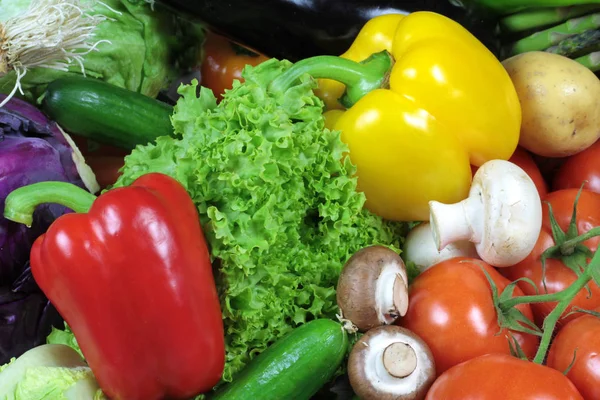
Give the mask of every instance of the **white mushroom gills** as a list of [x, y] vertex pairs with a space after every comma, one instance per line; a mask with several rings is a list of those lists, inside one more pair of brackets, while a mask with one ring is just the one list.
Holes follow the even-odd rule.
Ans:
[[536, 243], [541, 229], [542, 219], [542, 207], [538, 191], [534, 183], [524, 170], [509, 161], [501, 160], [492, 160], [482, 165], [475, 174], [468, 198], [458, 203], [448, 205], [433, 201], [429, 202], [431, 228], [438, 251], [457, 241], [467, 240], [475, 244], [478, 255], [483, 261], [498, 267], [511, 266], [521, 261], [529, 255]]
[[408, 279], [404, 268], [396, 262], [386, 264], [382, 269], [377, 281], [375, 295], [378, 318], [381, 323], [387, 324], [391, 324], [400, 316], [404, 316], [408, 310], [409, 300], [407, 286], [408, 288]]
[[[414, 391], [415, 387], [421, 387], [429, 378], [428, 371], [435, 368], [427, 353], [416, 340], [408, 336], [404, 336], [399, 340], [398, 335], [383, 331], [369, 339], [369, 351], [366, 357], [364, 368], [364, 373], [367, 380], [374, 383], [381, 392], [390, 393], [400, 396]], [[397, 359], [395, 365], [391, 365], [394, 352], [399, 353], [401, 358]], [[405, 347], [402, 351], [398, 352], [399, 345]], [[385, 358], [386, 350], [388, 354]], [[410, 351], [405, 348], [409, 347]], [[361, 345], [360, 341], [357, 345]]]

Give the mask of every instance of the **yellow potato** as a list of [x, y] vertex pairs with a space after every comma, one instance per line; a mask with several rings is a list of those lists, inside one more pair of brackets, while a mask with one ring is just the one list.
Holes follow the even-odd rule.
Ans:
[[503, 63], [511, 78], [518, 94], [522, 110], [522, 124], [519, 144], [533, 153], [548, 157], [563, 157], [575, 154], [592, 145], [600, 136], [600, 81], [590, 70], [573, 60], [563, 56], [545, 52], [528, 52], [507, 59]]

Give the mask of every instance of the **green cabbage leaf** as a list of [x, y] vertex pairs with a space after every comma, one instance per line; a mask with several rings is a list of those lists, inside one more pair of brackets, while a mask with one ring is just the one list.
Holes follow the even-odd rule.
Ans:
[[[102, 14], [108, 18], [96, 27], [94, 41], [106, 40], [110, 42], [99, 43], [96, 50], [84, 56], [83, 64], [87, 76], [104, 80], [112, 84], [153, 97], [157, 96], [160, 90], [166, 88], [170, 82], [193, 66], [200, 56], [204, 37], [204, 30], [200, 25], [185, 21], [166, 11], [158, 5], [150, 6], [145, 0], [81, 0], [82, 4], [93, 5], [90, 14]], [[24, 99], [34, 103], [41, 95], [49, 82], [65, 75], [82, 73], [80, 65], [74, 62], [68, 72], [44, 68], [30, 68], [20, 84], [25, 92]], [[0, 23], [12, 17], [17, 17], [27, 11], [31, 0], [0, 0]], [[14, 88], [16, 76], [14, 71], [0, 78], [0, 93], [8, 94]]]

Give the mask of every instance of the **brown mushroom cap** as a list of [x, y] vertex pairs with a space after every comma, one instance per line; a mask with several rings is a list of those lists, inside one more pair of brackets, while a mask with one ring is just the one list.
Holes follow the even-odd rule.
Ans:
[[393, 323], [398, 317], [406, 314], [408, 307], [408, 290], [406, 268], [403, 261], [397, 253], [385, 246], [369, 246], [358, 251], [347, 261], [339, 277], [337, 288], [337, 303], [342, 313], [343, 318], [350, 321], [357, 327], [359, 331], [364, 332], [374, 327]]
[[394, 325], [387, 325], [374, 328], [370, 330], [357, 341], [350, 354], [348, 362], [348, 372], [350, 383], [355, 393], [363, 400], [423, 400], [436, 377], [435, 364], [433, 356], [427, 344], [418, 336], [408, 329]]

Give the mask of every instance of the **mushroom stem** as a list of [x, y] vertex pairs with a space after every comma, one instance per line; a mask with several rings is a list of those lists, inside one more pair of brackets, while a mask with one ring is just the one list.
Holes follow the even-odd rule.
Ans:
[[412, 374], [415, 370], [417, 366], [417, 357], [415, 351], [409, 344], [402, 342], [396, 342], [387, 346], [383, 353], [383, 362], [382, 364], [386, 371], [392, 376], [398, 378], [404, 378]]
[[436, 377], [435, 364], [430, 348], [419, 336], [407, 329], [396, 325], [385, 325], [368, 330], [356, 343], [351, 350], [348, 360], [348, 375], [350, 383], [354, 391], [362, 400], [425, 400], [426, 393]]
[[478, 256], [484, 261], [496, 267], [505, 267], [514, 265], [524, 259], [530, 254], [538, 239], [542, 223], [542, 210], [540, 197], [535, 184], [523, 169], [515, 164], [505, 160], [492, 160], [483, 164], [474, 175], [468, 198], [456, 204], [444, 205], [434, 201], [430, 202], [430, 220], [434, 238], [439, 250], [450, 243], [466, 239], [474, 243]]
[[400, 316], [404, 316], [407, 312], [409, 301], [407, 287], [407, 278], [403, 277], [398, 266], [392, 264], [383, 268], [377, 282], [376, 289], [376, 303], [378, 307], [379, 320], [387, 324], [391, 324]]
[[481, 196], [474, 196], [454, 204], [445, 204], [435, 201], [429, 202], [430, 212], [430, 224], [435, 243], [439, 252], [450, 244], [456, 242], [466, 240], [477, 244], [480, 240], [483, 229], [483, 205]]
[[426, 221], [411, 229], [406, 237], [404, 245], [403, 254], [405, 262], [412, 262], [422, 272], [443, 261], [456, 257], [462, 257], [479, 258], [474, 244], [468, 240], [459, 240], [453, 243], [450, 243], [439, 251], [431, 228], [431, 224]]

